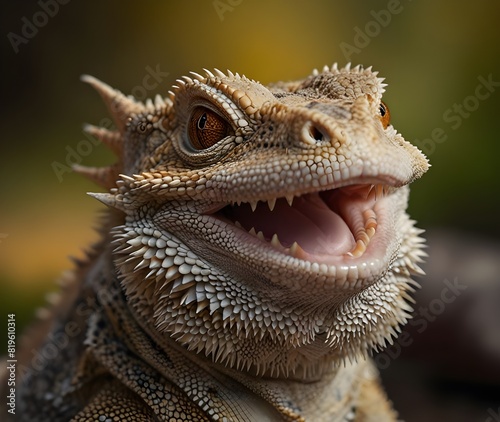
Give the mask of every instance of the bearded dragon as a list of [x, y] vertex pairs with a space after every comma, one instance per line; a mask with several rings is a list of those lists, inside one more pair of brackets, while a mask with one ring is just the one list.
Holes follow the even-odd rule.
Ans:
[[418, 266], [424, 255], [421, 234], [406, 212], [410, 184], [428, 170], [427, 158], [392, 127], [388, 108], [382, 100], [385, 85], [371, 68], [331, 66], [314, 72], [305, 79], [266, 86], [237, 73], [205, 70], [179, 79], [167, 96], [140, 102], [87, 75], [82, 78], [101, 94], [117, 126], [113, 130], [87, 125], [84, 129], [115, 151], [118, 163], [104, 169], [75, 166], [75, 170], [100, 184], [107, 192], [90, 194], [109, 208], [101, 224], [102, 239], [65, 280], [60, 302], [42, 326], [28, 332], [43, 339], [25, 344], [24, 372], [17, 390], [17, 416], [26, 421], [395, 421], [397, 416], [384, 393], [369, 355], [392, 339], [411, 316], [412, 275], [423, 273]]

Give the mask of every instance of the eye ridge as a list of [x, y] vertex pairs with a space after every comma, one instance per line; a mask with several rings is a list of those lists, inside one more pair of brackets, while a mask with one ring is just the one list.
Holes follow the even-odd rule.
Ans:
[[207, 149], [226, 137], [230, 134], [231, 127], [226, 119], [214, 111], [206, 107], [200, 106], [194, 109], [188, 123], [188, 133], [191, 144], [196, 150], [202, 150]]

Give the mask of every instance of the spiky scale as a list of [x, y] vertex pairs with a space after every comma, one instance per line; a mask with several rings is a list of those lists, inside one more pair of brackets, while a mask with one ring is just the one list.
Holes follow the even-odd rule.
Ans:
[[82, 75], [81, 78], [82, 81], [89, 84], [100, 94], [120, 132], [123, 132], [126, 126], [128, 119], [131, 115], [140, 113], [144, 108], [143, 104], [127, 97], [119, 91], [114, 89], [92, 76], [88, 75]]
[[118, 131], [113, 131], [105, 128], [99, 127], [89, 124], [84, 124], [83, 130], [87, 133], [97, 138], [106, 145], [119, 157], [121, 157], [123, 150], [122, 137]]
[[82, 175], [87, 178], [99, 185], [105, 188], [109, 189], [114, 186], [118, 177], [121, 167], [122, 166], [118, 163], [108, 167], [90, 167], [77, 164], [72, 165], [72, 169], [77, 173]]

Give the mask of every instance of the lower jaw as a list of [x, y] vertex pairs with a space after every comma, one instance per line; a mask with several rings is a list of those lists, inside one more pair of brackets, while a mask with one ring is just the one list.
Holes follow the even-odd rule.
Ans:
[[[264, 236], [262, 232], [257, 232], [253, 229], [248, 231], [242, 227], [232, 228], [231, 232], [237, 231], [238, 243], [247, 247], [241, 246], [236, 250], [259, 249], [265, 251], [264, 256], [268, 254], [273, 262], [285, 261], [291, 264], [320, 266], [324, 271], [328, 267], [328, 273], [332, 272], [332, 267], [350, 267], [365, 264], [365, 266], [373, 267], [375, 261], [382, 259], [391, 238], [395, 237], [395, 229], [390, 226], [382, 213], [375, 213], [372, 208], [363, 213], [364, 223], [358, 227], [357, 233], [352, 236], [351, 246], [345, 247], [343, 252], [337, 253], [329, 253], [324, 247], [320, 247], [315, 251], [303, 248], [295, 242], [290, 245], [282, 244], [276, 235], [270, 239]], [[234, 226], [234, 223], [222, 218], [228, 226]], [[262, 255], [256, 251], [250, 255]]]

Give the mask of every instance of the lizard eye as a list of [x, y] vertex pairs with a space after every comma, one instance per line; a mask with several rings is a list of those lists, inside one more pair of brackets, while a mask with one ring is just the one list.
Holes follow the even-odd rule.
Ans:
[[389, 109], [385, 103], [381, 102], [379, 106], [380, 119], [382, 124], [385, 130], [387, 128], [390, 122], [390, 114]]
[[206, 107], [196, 107], [191, 115], [188, 125], [188, 134], [193, 147], [198, 150], [202, 150], [211, 147], [230, 134], [230, 125], [223, 117]]

